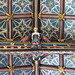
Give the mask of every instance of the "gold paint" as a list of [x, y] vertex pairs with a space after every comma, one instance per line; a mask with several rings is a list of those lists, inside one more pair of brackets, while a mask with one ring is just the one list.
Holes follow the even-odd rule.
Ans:
[[24, 54], [19, 55], [22, 57], [20, 58], [24, 58]]
[[32, 72], [34, 72], [35, 71], [35, 67], [33, 63], [30, 64], [33, 66]]
[[34, 18], [33, 13], [34, 12], [30, 12], [32, 16], [32, 18]]
[[11, 43], [12, 46], [14, 46], [14, 43]]
[[5, 13], [8, 17], [8, 19], [4, 21], [14, 20], [13, 16], [13, 12], [12, 14], [6, 13]]
[[52, 29], [49, 28], [46, 30], [50, 31]]
[[4, 46], [4, 49], [7, 49], [7, 46]]
[[59, 73], [63, 73], [66, 74], [64, 71], [65, 65], [64, 67], [58, 66], [58, 71]]
[[59, 15], [58, 20], [62, 20], [65, 21], [64, 15], [65, 17], [66, 13], [61, 14], [59, 13], [58, 12], [58, 17]]
[[53, 46], [56, 46], [56, 44], [53, 44]]
[[23, 8], [24, 4], [23, 1], [22, 1], [21, 5]]
[[41, 21], [41, 15], [42, 13], [41, 10], [38, 16], [38, 17]]
[[5, 39], [8, 41], [13, 41], [13, 39]]
[[50, 6], [54, 3], [51, 1], [47, 3], [49, 4], [48, 5]]
[[24, 31], [25, 27], [24, 28], [22, 25], [21, 30]]
[[27, 46], [26, 42], [24, 45], [25, 46]]
[[21, 46], [18, 46], [18, 49], [21, 49]]
[[50, 46], [45, 46], [49, 49], [50, 49]]
[[11, 67], [9, 66], [6, 67], [9, 68], [9, 72], [13, 72], [14, 74], [14, 66]]
[[64, 39], [58, 39], [58, 42], [64, 42], [66, 40]]

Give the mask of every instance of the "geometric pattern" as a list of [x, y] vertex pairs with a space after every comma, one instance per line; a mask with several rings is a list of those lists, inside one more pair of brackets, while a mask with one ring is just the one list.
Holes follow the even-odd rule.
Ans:
[[7, 38], [7, 32], [8, 22], [7, 22], [4, 20], [0, 20], [0, 40], [6, 40]]
[[0, 69], [1, 67], [5, 67], [9, 64], [9, 60], [8, 55], [6, 55], [0, 54]]
[[28, 58], [23, 55], [13, 55], [13, 62], [14, 66], [22, 66], [27, 65], [31, 65], [31, 59], [32, 61], [31, 57]]
[[0, 15], [2, 15], [6, 13], [7, 11], [8, 13], [7, 6], [8, 6], [7, 3], [8, 0], [0, 0]]
[[59, 21], [56, 19], [42, 19], [41, 22], [41, 30], [44, 36], [48, 37], [50, 39], [54, 39], [52, 40], [57, 39], [58, 39], [59, 35]]
[[64, 75], [75, 75], [75, 73], [66, 72], [66, 74]]
[[65, 0], [65, 13], [68, 15], [75, 15], [75, 0]]
[[64, 38], [67, 40], [74, 40], [75, 36], [75, 20], [66, 20], [64, 23]]
[[40, 9], [43, 14], [58, 14], [59, 11], [60, 13], [60, 0], [40, 0]]
[[21, 38], [21, 39], [27, 35], [29, 35], [31, 32], [32, 20], [31, 18], [27, 18], [23, 19], [14, 19], [16, 20], [12, 21], [13, 31], [13, 39], [20, 38]]
[[16, 71], [12, 74], [15, 75], [33, 75], [32, 70], [18, 70], [20, 71]]
[[32, 8], [31, 3], [32, 0], [12, 0], [12, 10], [14, 14], [25, 14], [30, 13]]
[[58, 66], [59, 64], [59, 55], [55, 54], [48, 56], [42, 59], [40, 63], [46, 65], [53, 65]]
[[0, 72], [0, 75], [9, 75], [9, 73], [7, 72]]
[[41, 74], [39, 75], [60, 75], [60, 73], [58, 73], [58, 71], [47, 70], [43, 69], [45, 70], [41, 69]]
[[64, 65], [68, 68], [75, 68], [75, 61], [73, 59], [74, 55], [64, 55]]

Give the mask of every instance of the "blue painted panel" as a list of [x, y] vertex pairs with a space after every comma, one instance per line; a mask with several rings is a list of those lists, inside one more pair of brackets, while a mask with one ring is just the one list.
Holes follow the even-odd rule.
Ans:
[[64, 65], [68, 68], [75, 68], [75, 56], [73, 55], [65, 55], [64, 58]]
[[41, 33], [45, 36], [50, 39], [57, 40], [59, 36], [59, 21], [56, 19], [42, 19], [41, 22]]
[[0, 0], [0, 15], [2, 15], [6, 13], [7, 11], [8, 13], [8, 8], [7, 10], [8, 6], [7, 8], [8, 4], [7, 6], [8, 0]]
[[41, 69], [41, 74], [39, 75], [60, 75], [60, 73], [58, 73], [58, 71], [49, 70]]
[[46, 57], [42, 59], [40, 63], [46, 65], [54, 65], [58, 66], [59, 64], [59, 55], [55, 54], [51, 54], [51, 55]]
[[26, 18], [24, 19], [14, 19], [16, 20], [12, 21], [13, 29], [13, 39], [17, 39], [15, 40], [20, 39], [21, 39], [27, 35], [29, 35], [31, 32], [32, 20], [31, 18]]
[[68, 15], [75, 15], [75, 0], [65, 0], [65, 13]]
[[0, 75], [9, 75], [9, 73], [7, 72], [0, 72]]
[[14, 71], [16, 72], [12, 74], [14, 75], [33, 75], [32, 70], [18, 70], [20, 71]]
[[42, 13], [47, 14], [58, 14], [59, 11], [60, 13], [60, 0], [40, 0], [40, 11], [41, 9]]
[[64, 39], [69, 40], [75, 40], [75, 20], [66, 20], [64, 23]]
[[32, 8], [32, 0], [12, 0], [12, 12], [15, 14], [26, 14], [31, 12]]
[[7, 67], [8, 64], [9, 66], [9, 60], [8, 55], [6, 55], [0, 54], [0, 68], [3, 67]]
[[13, 63], [16, 67], [17, 66], [30, 65], [31, 64], [32, 58], [30, 57], [28, 58], [23, 55], [13, 55]]

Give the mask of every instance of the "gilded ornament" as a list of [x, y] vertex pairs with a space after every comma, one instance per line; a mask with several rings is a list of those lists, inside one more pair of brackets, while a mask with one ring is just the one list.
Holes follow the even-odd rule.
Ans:
[[47, 3], [49, 4], [48, 5], [50, 6], [54, 3], [51, 1]]
[[8, 17], [8, 19], [4, 21], [14, 20], [13, 16], [13, 12], [12, 14], [6, 13], [5, 13]]
[[30, 64], [33, 66], [32, 72], [34, 72], [35, 71], [35, 67], [33, 63]]
[[64, 39], [58, 39], [58, 42], [64, 42], [66, 40]]
[[13, 39], [5, 39], [8, 41], [13, 41]]
[[9, 72], [13, 72], [14, 74], [14, 66], [11, 67], [9, 66], [6, 67], [9, 68]]
[[59, 13], [58, 12], [58, 17], [59, 15], [58, 20], [62, 20], [65, 21], [64, 15], [65, 17], [66, 13], [61, 14]]
[[41, 10], [38, 16], [38, 17], [41, 21], [41, 15], [42, 13]]
[[58, 72], [61, 73], [67, 74], [65, 73], [67, 72], [64, 72], [65, 65], [64, 67], [58, 66]]

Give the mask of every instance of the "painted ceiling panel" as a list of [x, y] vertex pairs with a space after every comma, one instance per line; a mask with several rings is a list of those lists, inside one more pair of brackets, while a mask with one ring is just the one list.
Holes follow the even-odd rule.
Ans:
[[12, 10], [14, 14], [26, 14], [31, 12], [32, 8], [32, 2], [31, 1], [33, 0], [12, 0]]
[[0, 72], [0, 75], [9, 75], [9, 73], [7, 72]]
[[22, 66], [27, 65], [31, 65], [32, 59], [31, 57], [27, 58], [27, 57], [24, 56], [26, 55], [13, 55], [13, 65], [16, 66]]
[[32, 70], [18, 70], [20, 71], [16, 71], [12, 74], [15, 75], [33, 75]]
[[7, 67], [8, 64], [9, 66], [9, 59], [8, 55], [6, 55], [0, 54], [0, 68], [3, 67]]
[[56, 19], [45, 19], [45, 18], [41, 20], [41, 30], [44, 36], [48, 37], [50, 39], [54, 39], [52, 40], [56, 39], [57, 40], [59, 36], [59, 21]]
[[41, 69], [41, 74], [39, 75], [60, 75], [58, 72], [58, 71], [46, 70]]
[[42, 59], [40, 63], [46, 65], [53, 65], [58, 66], [59, 64], [59, 55], [55, 54], [50, 54], [50, 55]]
[[67, 40], [75, 40], [74, 37], [75, 39], [75, 20], [73, 20], [69, 19], [71, 20], [66, 20], [64, 23], [64, 38]]
[[6, 13], [7, 11], [8, 13], [8, 6], [7, 8], [8, 4], [7, 6], [8, 0], [0, 0], [0, 14], [2, 15]]
[[58, 14], [59, 11], [60, 13], [60, 0], [40, 0], [40, 9], [43, 14]]
[[75, 0], [65, 0], [65, 11], [66, 15], [75, 15]]
[[73, 55], [65, 55], [64, 58], [64, 65], [68, 68], [75, 68], [75, 56]]
[[7, 39], [8, 33], [8, 22], [5, 20], [0, 20], [0, 41], [5, 40]]
[[65, 75], [75, 75], [75, 73], [68, 72], [67, 71]]
[[32, 27], [31, 29], [32, 25], [32, 19], [30, 18], [26, 18], [24, 19], [14, 19], [14, 21], [12, 21], [13, 29], [13, 39], [20, 38], [21, 38], [21, 39], [27, 35], [29, 35], [31, 33]]

